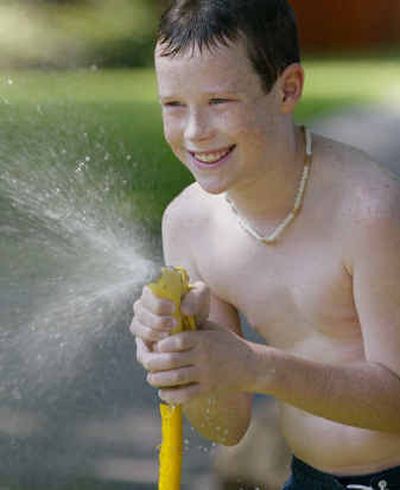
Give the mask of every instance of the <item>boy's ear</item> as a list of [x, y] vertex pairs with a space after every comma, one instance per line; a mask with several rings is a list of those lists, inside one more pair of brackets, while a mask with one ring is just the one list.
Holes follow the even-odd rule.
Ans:
[[285, 68], [285, 69], [281, 74], [279, 78], [279, 85], [281, 108], [281, 112], [284, 114], [288, 114], [293, 112], [303, 93], [304, 81], [304, 71], [302, 67], [299, 63], [294, 63]]

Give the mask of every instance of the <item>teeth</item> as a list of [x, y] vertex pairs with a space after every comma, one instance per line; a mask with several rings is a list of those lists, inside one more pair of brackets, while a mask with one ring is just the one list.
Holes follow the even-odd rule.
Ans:
[[219, 160], [228, 154], [231, 150], [232, 149], [227, 149], [229, 150], [225, 150], [218, 152], [204, 153], [198, 154], [200, 153], [194, 153], [195, 158], [200, 161], [204, 163], [213, 163]]

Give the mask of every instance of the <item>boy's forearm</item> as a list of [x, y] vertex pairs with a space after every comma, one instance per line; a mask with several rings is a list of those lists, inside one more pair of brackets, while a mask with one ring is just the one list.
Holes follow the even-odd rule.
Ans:
[[271, 394], [280, 401], [320, 417], [326, 418], [344, 424], [372, 430], [392, 432], [400, 432], [400, 379], [387, 368], [379, 364], [364, 362], [341, 365], [334, 365], [307, 360], [263, 345], [253, 344], [253, 362], [249, 372], [249, 392]]
[[246, 432], [250, 422], [251, 412], [252, 395], [248, 393], [232, 392], [224, 392], [218, 389], [218, 392], [198, 397], [183, 406], [184, 413], [191, 424], [202, 436], [217, 443], [228, 446], [237, 444], [242, 438]]

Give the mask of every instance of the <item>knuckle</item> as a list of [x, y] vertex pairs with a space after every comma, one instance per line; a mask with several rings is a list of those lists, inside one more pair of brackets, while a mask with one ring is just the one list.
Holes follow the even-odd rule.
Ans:
[[139, 299], [137, 300], [133, 303], [133, 311], [136, 315], [140, 307], [140, 301]]
[[157, 300], [154, 305], [154, 310], [153, 308], [154, 313], [161, 316], [164, 314], [168, 313], [170, 311], [170, 307], [168, 302], [164, 301], [157, 299]]
[[185, 371], [181, 370], [175, 372], [173, 378], [173, 383], [178, 385], [179, 384], [184, 384], [186, 380], [187, 377]]
[[165, 354], [165, 363], [167, 367], [172, 368], [174, 367], [176, 356], [172, 353], [167, 353], [169, 354]]
[[166, 403], [170, 404], [172, 401], [168, 395], [167, 391], [165, 390], [159, 390], [158, 393], [159, 398]]
[[142, 356], [141, 357], [141, 363], [143, 367], [144, 367], [146, 371], [150, 371], [151, 367], [151, 360], [147, 357], [149, 356], [144, 355]]
[[145, 339], [151, 342], [156, 342], [160, 340], [161, 339], [160, 334], [160, 332], [152, 328], [149, 328]]
[[174, 339], [177, 350], [184, 350], [186, 345], [185, 339], [184, 335], [176, 335]]
[[136, 353], [136, 358], [137, 362], [139, 362], [142, 366], [143, 364], [143, 353], [139, 346], [138, 348], [137, 346]]
[[131, 323], [129, 329], [132, 335], [133, 335], [136, 337], [141, 337], [141, 326], [139, 322], [138, 322], [136, 318], [134, 318]]
[[210, 291], [209, 287], [205, 283], [201, 281], [198, 281], [194, 283], [194, 291], [196, 291], [198, 296], [202, 298], [206, 297], [210, 295]]
[[141, 299], [145, 299], [150, 297], [154, 295], [153, 294], [149, 286], [147, 285], [145, 285], [142, 290]]
[[157, 316], [154, 322], [154, 327], [161, 330], [167, 328], [169, 325], [169, 320], [167, 317]]
[[155, 313], [157, 315], [161, 315], [162, 313], [162, 304], [158, 301], [156, 301], [153, 308], [153, 313]]

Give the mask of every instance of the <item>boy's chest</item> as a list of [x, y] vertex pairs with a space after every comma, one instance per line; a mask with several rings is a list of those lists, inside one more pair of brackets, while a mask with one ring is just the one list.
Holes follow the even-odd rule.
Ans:
[[339, 246], [323, 238], [297, 241], [295, 245], [269, 246], [258, 242], [246, 235], [240, 235], [240, 239], [228, 233], [220, 237], [214, 234], [207, 244], [198, 243], [196, 254], [196, 264], [203, 279], [217, 296], [236, 307], [247, 319], [250, 324], [271, 344], [284, 347], [316, 334], [339, 339], [354, 335], [359, 329], [353, 297], [352, 280], [343, 265]]

